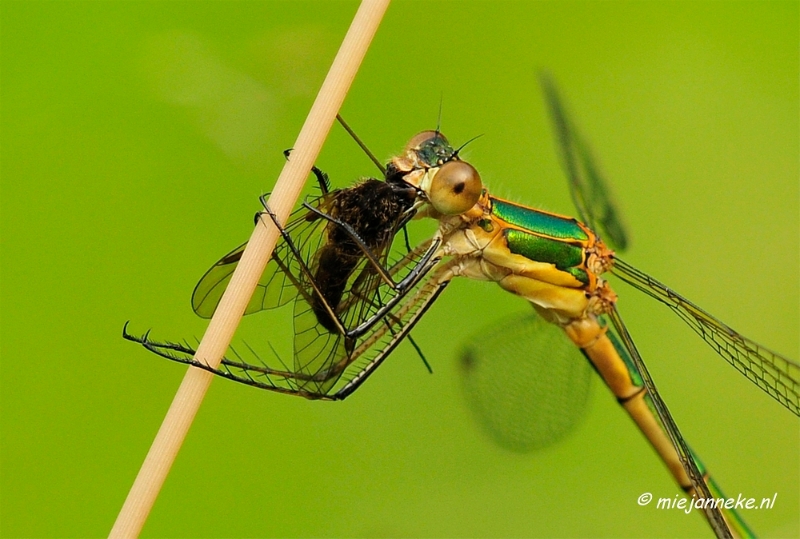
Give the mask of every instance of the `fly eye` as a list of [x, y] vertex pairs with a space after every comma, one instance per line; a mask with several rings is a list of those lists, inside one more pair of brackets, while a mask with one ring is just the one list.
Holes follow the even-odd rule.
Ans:
[[428, 197], [431, 204], [439, 213], [446, 215], [455, 215], [463, 213], [473, 207], [477, 202], [481, 194], [482, 186], [480, 177], [476, 169], [464, 161], [450, 161], [441, 166], [432, 180]]
[[447, 139], [438, 131], [429, 130], [421, 132], [416, 135], [406, 144], [406, 151], [419, 149], [425, 142], [437, 139], [447, 144]]

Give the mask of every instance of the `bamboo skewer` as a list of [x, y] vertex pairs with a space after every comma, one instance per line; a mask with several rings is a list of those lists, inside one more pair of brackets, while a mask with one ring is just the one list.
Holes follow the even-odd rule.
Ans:
[[[268, 203], [282, 224], [286, 221], [302, 189], [305, 180], [323, 144], [388, 5], [390, 0], [363, 0], [357, 12], [293, 147], [294, 151], [282, 170]], [[186, 435], [213, 377], [212, 373], [196, 368], [189, 368], [166, 415], [109, 535], [110, 538], [138, 537]], [[270, 257], [279, 236], [276, 226], [256, 226], [240, 261], [198, 347], [195, 358], [213, 367], [219, 365]]]

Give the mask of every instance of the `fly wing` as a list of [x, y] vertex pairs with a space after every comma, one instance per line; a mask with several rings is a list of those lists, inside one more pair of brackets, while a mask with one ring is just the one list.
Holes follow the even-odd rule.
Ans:
[[414, 325], [447, 284], [427, 275], [439, 261], [423, 257], [431, 243], [427, 242], [403, 257], [388, 270], [390, 274], [399, 278], [409, 275], [413, 277], [408, 287], [399, 292], [380, 279], [365, 278], [362, 292], [354, 292], [346, 309], [349, 314], [345, 319], [348, 324], [354, 324], [370, 313], [374, 315], [372, 320], [364, 320], [362, 331], [353, 335], [325, 330], [319, 323], [303, 290], [295, 298], [295, 358], [293, 367], [284, 363], [276, 352], [277, 363], [266, 361], [267, 354], [255, 350], [250, 346], [237, 350], [231, 348], [219, 368], [214, 369], [193, 358], [194, 350], [188, 345], [151, 342], [145, 338], [125, 337], [142, 344], [150, 350], [166, 358], [199, 367], [231, 380], [264, 389], [318, 399], [335, 400], [343, 399], [357, 389], [407, 335]]
[[611, 271], [619, 278], [668, 306], [711, 346], [722, 357], [764, 391], [797, 415], [800, 415], [800, 364], [762, 346], [737, 332], [696, 305], [656, 280], [617, 258]]
[[624, 250], [628, 242], [626, 233], [606, 182], [595, 163], [588, 146], [577, 131], [567, 112], [554, 81], [549, 75], [541, 74], [540, 79], [549, 109], [554, 131], [558, 144], [563, 168], [568, 178], [571, 195], [581, 220], [596, 232], [600, 232], [609, 243], [619, 249]]
[[[229, 349], [218, 368], [213, 368], [194, 358], [195, 350], [190, 344], [152, 341], [147, 334], [140, 338], [124, 332], [125, 337], [168, 359], [202, 368], [220, 376], [263, 389], [321, 399], [343, 399], [358, 387], [406, 336], [414, 324], [438, 295], [446, 283], [434, 286], [427, 275], [439, 262], [431, 256], [439, 247], [427, 241], [404, 255], [393, 253], [394, 263], [389, 264], [391, 241], [406, 218], [399, 218], [386, 243], [362, 257], [349, 279], [339, 305], [333, 309], [342, 331], [326, 329], [321, 323], [313, 307], [317, 289], [313, 277], [324, 238], [322, 223], [329, 223], [314, 212], [301, 212], [289, 223], [263, 282], [294, 289], [280, 298], [294, 297], [294, 361], [285, 363], [268, 343], [259, 344], [256, 349], [246, 343]], [[235, 264], [241, 255], [242, 246], [220, 262], [219, 266]], [[258, 308], [269, 308], [287, 300], [255, 303]], [[387, 276], [403, 286], [387, 283]], [[318, 208], [325, 209], [323, 204], [316, 204]]]
[[388, 270], [388, 275], [396, 282], [403, 282], [414, 272], [420, 271], [419, 280], [434, 266], [423, 258], [430, 248], [430, 242], [426, 242], [400, 258], [389, 267], [388, 260], [391, 244], [384, 245], [373, 251], [374, 258], [362, 257], [348, 280], [342, 299], [337, 306], [330, 306], [341, 325], [341, 331], [326, 329], [319, 321], [312, 299], [316, 293], [301, 280], [303, 293], [297, 296], [294, 305], [295, 340], [294, 345], [294, 369], [301, 379], [299, 386], [306, 391], [325, 395], [336, 392], [355, 378], [365, 365], [369, 364], [395, 334], [403, 332], [408, 320], [402, 305], [416, 287], [412, 282], [400, 289], [388, 284], [375, 266], [375, 261]]
[[379, 296], [381, 307], [370, 307], [375, 310], [374, 322], [355, 342], [351, 352], [348, 347], [347, 367], [342, 378], [343, 384], [336, 388], [336, 398], [343, 399], [358, 388], [408, 335], [413, 328], [448, 285], [452, 276], [447, 264], [440, 267], [429, 276], [430, 271], [437, 267], [440, 259], [425, 256], [437, 251], [439, 245], [428, 241], [421, 245], [399, 261], [389, 270], [394, 274], [401, 272], [413, 278], [409, 287], [400, 293], [393, 289], [385, 296]]
[[[357, 262], [345, 285], [341, 299], [337, 305], [328, 305], [315, 278], [322, 249], [331, 247], [328, 226], [341, 226], [330, 214], [333, 192], [307, 202], [304, 207], [292, 214], [289, 224], [284, 228], [272, 258], [247, 309], [248, 313], [279, 306], [294, 298], [294, 361], [284, 362], [268, 342], [258, 344], [257, 350], [246, 343], [231, 347], [218, 368], [213, 368], [194, 358], [195, 350], [190, 344], [153, 341], [147, 335], [137, 337], [125, 332], [124, 336], [169, 359], [199, 367], [229, 379], [264, 389], [321, 399], [342, 399], [358, 387], [404, 338], [413, 325], [441, 291], [446, 283], [431, 284], [425, 277], [439, 262], [433, 256], [440, 244], [428, 241], [405, 254], [391, 253], [391, 246], [395, 235], [411, 215], [404, 211], [388, 229], [384, 243], [370, 249], [360, 242], [363, 256], [356, 256]], [[195, 291], [193, 305], [200, 316], [211, 316], [245, 247], [241, 245], [221, 260], [202, 278]], [[275, 226], [268, 208], [257, 226]], [[334, 315], [324, 324], [320, 322], [320, 312]], [[396, 262], [388, 266], [390, 258]]]
[[459, 372], [468, 405], [485, 432], [500, 446], [516, 452], [528, 452], [543, 449], [561, 440], [578, 425], [587, 412], [592, 376], [590, 364], [559, 327], [546, 321], [534, 311], [516, 314], [480, 331], [467, 342], [460, 355]]
[[[275, 247], [272, 257], [259, 281], [255, 291], [246, 307], [245, 315], [281, 306], [287, 303], [297, 295], [297, 287], [291, 282], [300, 270], [282, 236]], [[196, 285], [192, 295], [192, 307], [196, 314], [203, 318], [211, 318], [229, 282], [247, 244], [244, 243], [223, 257], [209, 269]], [[299, 245], [311, 250], [317, 248], [322, 240], [324, 224], [320, 219], [313, 218], [308, 209], [303, 207], [293, 212], [285, 229]], [[315, 207], [324, 207], [327, 196], [311, 198], [306, 202]]]

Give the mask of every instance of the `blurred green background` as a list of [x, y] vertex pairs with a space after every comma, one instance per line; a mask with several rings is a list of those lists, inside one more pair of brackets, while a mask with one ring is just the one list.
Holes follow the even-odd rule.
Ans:
[[[78, 537], [107, 535], [186, 369], [121, 339], [122, 323], [172, 339], [200, 337], [205, 326], [188, 306], [192, 287], [211, 263], [249, 236], [258, 195], [270, 190], [356, 9], [357, 2], [1, 2], [2, 133], [2, 447], [0, 533], [5, 537]], [[417, 131], [434, 127], [442, 103], [442, 129], [454, 143], [483, 134], [464, 154], [496, 194], [553, 211], [572, 213], [535, 72], [543, 67], [552, 71], [611, 182], [634, 241], [625, 259], [668, 284], [748, 336], [792, 358], [799, 358], [800, 264], [798, 2], [402, 2], [392, 3], [343, 108], [343, 114], [380, 158], [390, 157]], [[636, 505], [640, 493], [672, 498], [678, 491], [648, 445], [600, 384], [595, 384], [586, 420], [562, 443], [531, 455], [500, 450], [476, 425], [462, 395], [455, 358], [461, 341], [497, 319], [528, 307], [486, 283], [455, 282], [413, 332], [436, 372], [429, 376], [409, 345], [402, 345], [361, 390], [344, 403], [310, 402], [215, 380], [142, 533], [146, 537], [355, 536], [695, 537], [711, 535], [700, 516]], [[729, 496], [778, 497], [774, 508], [744, 514], [762, 536], [800, 536], [800, 432], [797, 419], [722, 361], [668, 310], [621, 283], [615, 283], [622, 313], [679, 425]], [[336, 126], [318, 162], [339, 187], [376, 171], [342, 131]], [[286, 340], [282, 329], [265, 327], [263, 339]], [[431, 233], [431, 224], [418, 223], [415, 237]]]

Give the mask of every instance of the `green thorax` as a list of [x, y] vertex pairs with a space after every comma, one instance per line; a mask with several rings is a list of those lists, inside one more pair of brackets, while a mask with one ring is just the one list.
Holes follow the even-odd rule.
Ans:
[[502, 224], [509, 251], [514, 254], [523, 256], [533, 261], [551, 263], [558, 269], [569, 273], [585, 285], [590, 284], [585, 265], [587, 255], [586, 250], [595, 240], [594, 236], [575, 219], [545, 212], [491, 197], [491, 215]]
[[590, 238], [575, 218], [561, 216], [545, 212], [499, 199], [490, 196], [492, 207], [492, 215], [511, 225], [538, 235], [564, 240], [573, 240], [584, 244]]

